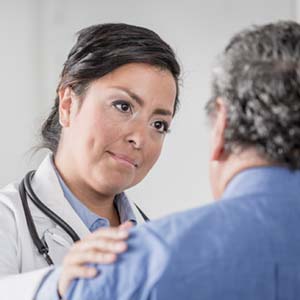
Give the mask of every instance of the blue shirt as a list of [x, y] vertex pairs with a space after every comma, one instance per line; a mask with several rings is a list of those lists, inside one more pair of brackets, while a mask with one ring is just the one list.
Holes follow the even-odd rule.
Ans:
[[300, 247], [300, 171], [292, 172], [285, 168], [273, 167], [251, 168], [241, 172], [232, 179], [225, 192], [222, 200], [207, 206], [174, 215], [158, 221], [146, 224], [132, 230], [128, 242], [128, 251], [119, 256], [117, 263], [110, 265], [97, 265], [100, 274], [92, 279], [81, 279], [73, 282], [66, 298], [70, 300], [164, 300], [168, 299], [177, 300], [187, 299], [192, 300], [204, 299], [209, 300], [221, 299], [226, 300], [258, 300], [275, 299], [300, 300], [300, 263], [299, 259]]
[[[97, 215], [88, 209], [82, 202], [77, 199], [64, 182], [59, 174], [56, 169], [56, 173], [63, 191], [65, 197], [69, 202], [72, 207], [76, 212], [83, 222], [89, 229], [92, 232], [96, 230], [101, 227], [109, 227], [110, 225], [109, 220]], [[129, 202], [124, 192], [116, 196], [114, 200], [115, 205], [119, 214], [120, 222], [123, 223], [129, 220], [136, 224], [136, 218], [131, 207]]]
[[[97, 215], [88, 209], [82, 202], [78, 200], [65, 183], [59, 174], [53, 162], [53, 167], [59, 180], [62, 189], [65, 197], [69, 202], [72, 207], [76, 212], [83, 222], [87, 227], [92, 232], [102, 227], [106, 227], [110, 226], [109, 220]], [[43, 282], [38, 291], [36, 296], [36, 300], [54, 300], [59, 299], [57, 292], [57, 285], [61, 270], [57, 266], [53, 271], [48, 274], [46, 278], [44, 278]], [[123, 223], [127, 221], [132, 221], [136, 226], [137, 222], [130, 204], [124, 192], [116, 196], [114, 200], [115, 205], [119, 214], [120, 222]]]

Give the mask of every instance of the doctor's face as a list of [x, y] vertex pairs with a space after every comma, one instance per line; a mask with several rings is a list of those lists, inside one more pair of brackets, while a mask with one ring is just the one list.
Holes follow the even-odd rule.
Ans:
[[136, 184], [144, 178], [158, 158], [160, 154], [164, 140], [172, 119], [176, 94], [176, 83], [170, 72], [145, 64], [131, 63], [118, 68], [112, 72], [92, 82], [81, 101], [68, 87], [61, 95], [60, 118], [63, 128], [58, 153], [62, 154], [64, 159], [64, 167], [60, 169], [67, 180], [82, 184], [107, 195], [118, 193]]

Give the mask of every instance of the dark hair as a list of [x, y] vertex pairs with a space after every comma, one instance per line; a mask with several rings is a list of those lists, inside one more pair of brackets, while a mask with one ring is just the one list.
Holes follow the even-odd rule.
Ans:
[[178, 96], [179, 96], [178, 82], [180, 73], [180, 67], [177, 61], [174, 53], [170, 46], [166, 43], [154, 32], [148, 29], [141, 27], [119, 23], [115, 24], [101, 24], [88, 27], [78, 32], [78, 37], [76, 42], [69, 54], [63, 68], [57, 90], [57, 95], [50, 114], [42, 126], [42, 147], [48, 148], [54, 153], [56, 153], [60, 138], [61, 130], [61, 126], [59, 122], [59, 102], [58, 91], [62, 88], [70, 86], [77, 96], [83, 96], [89, 85], [93, 81], [103, 76], [121, 66], [130, 63], [145, 63], [170, 71], [174, 78], [176, 83], [177, 92], [175, 101], [174, 114], [178, 108], [179, 102]]
[[220, 60], [213, 72], [212, 91], [212, 98], [208, 103], [206, 107], [209, 116], [215, 112], [215, 100], [219, 97], [225, 101], [227, 112], [227, 126], [225, 130], [225, 150], [231, 152], [236, 146], [240, 148], [249, 147], [255, 147], [260, 155], [270, 162], [286, 166], [292, 169], [300, 169], [300, 25], [295, 22], [282, 22], [253, 27], [234, 36], [221, 55]]

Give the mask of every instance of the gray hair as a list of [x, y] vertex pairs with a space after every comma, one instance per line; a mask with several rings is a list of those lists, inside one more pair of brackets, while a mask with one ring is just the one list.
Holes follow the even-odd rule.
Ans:
[[254, 27], [239, 33], [233, 37], [221, 55], [213, 71], [212, 88], [212, 97], [206, 106], [207, 114], [214, 117], [216, 99], [220, 97], [225, 101], [227, 112], [227, 126], [225, 130], [225, 150], [230, 152], [236, 148], [255, 147], [262, 156], [270, 162], [286, 166], [292, 169], [300, 169], [300, 30], [300, 25], [295, 22], [280, 22]]

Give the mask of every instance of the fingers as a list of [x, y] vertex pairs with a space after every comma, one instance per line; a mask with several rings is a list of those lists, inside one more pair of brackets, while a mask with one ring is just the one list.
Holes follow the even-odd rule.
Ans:
[[82, 266], [78, 266], [74, 265], [76, 266], [69, 267], [66, 273], [63, 269], [60, 279], [58, 283], [58, 291], [61, 296], [65, 295], [70, 284], [73, 279], [78, 278], [91, 278], [96, 276], [97, 272], [96, 268], [92, 267]]
[[121, 224], [118, 228], [127, 230], [131, 229], [134, 225], [133, 222], [129, 221], [125, 221], [127, 222]]
[[[128, 232], [123, 229], [113, 228], [103, 228], [91, 234], [84, 239], [74, 244], [71, 248], [68, 254], [65, 258], [65, 263], [68, 264], [102, 263], [111, 263], [115, 261], [117, 257], [117, 254], [124, 252], [127, 248], [127, 244], [125, 240], [128, 236]], [[127, 224], [128, 228], [132, 225]]]
[[59, 294], [64, 295], [71, 281], [76, 278], [87, 278], [95, 276], [97, 273], [95, 268], [86, 266], [86, 264], [93, 263], [108, 264], [112, 263], [117, 259], [117, 255], [123, 252], [127, 249], [127, 243], [126, 241], [129, 235], [129, 229], [133, 226], [132, 222], [127, 222], [116, 228], [110, 227], [102, 228], [88, 235], [83, 239], [75, 243], [64, 258], [62, 271], [58, 286]]
[[127, 245], [126, 241], [122, 240], [115, 240], [101, 237], [96, 239], [87, 239], [75, 244], [74, 245], [71, 249], [71, 252], [87, 252], [92, 250], [96, 252], [97, 251], [114, 253], [118, 254], [123, 252], [127, 249]]
[[94, 232], [86, 237], [85, 239], [105, 238], [113, 239], [114, 240], [127, 239], [129, 235], [128, 231], [127, 229], [116, 227], [118, 228], [109, 227], [105, 227], [107, 228], [102, 228]]
[[69, 268], [68, 275], [68, 277], [72, 279], [75, 278], [81, 277], [86, 278], [90, 278], [96, 276], [97, 272], [97, 269], [93, 267], [81, 266], [71, 266], [73, 267]]
[[104, 253], [93, 251], [90, 251], [81, 253], [76, 252], [68, 258], [68, 259], [67, 263], [71, 265], [79, 265], [89, 263], [95, 263], [108, 264], [112, 263], [116, 260], [117, 256], [116, 254], [112, 253]]

